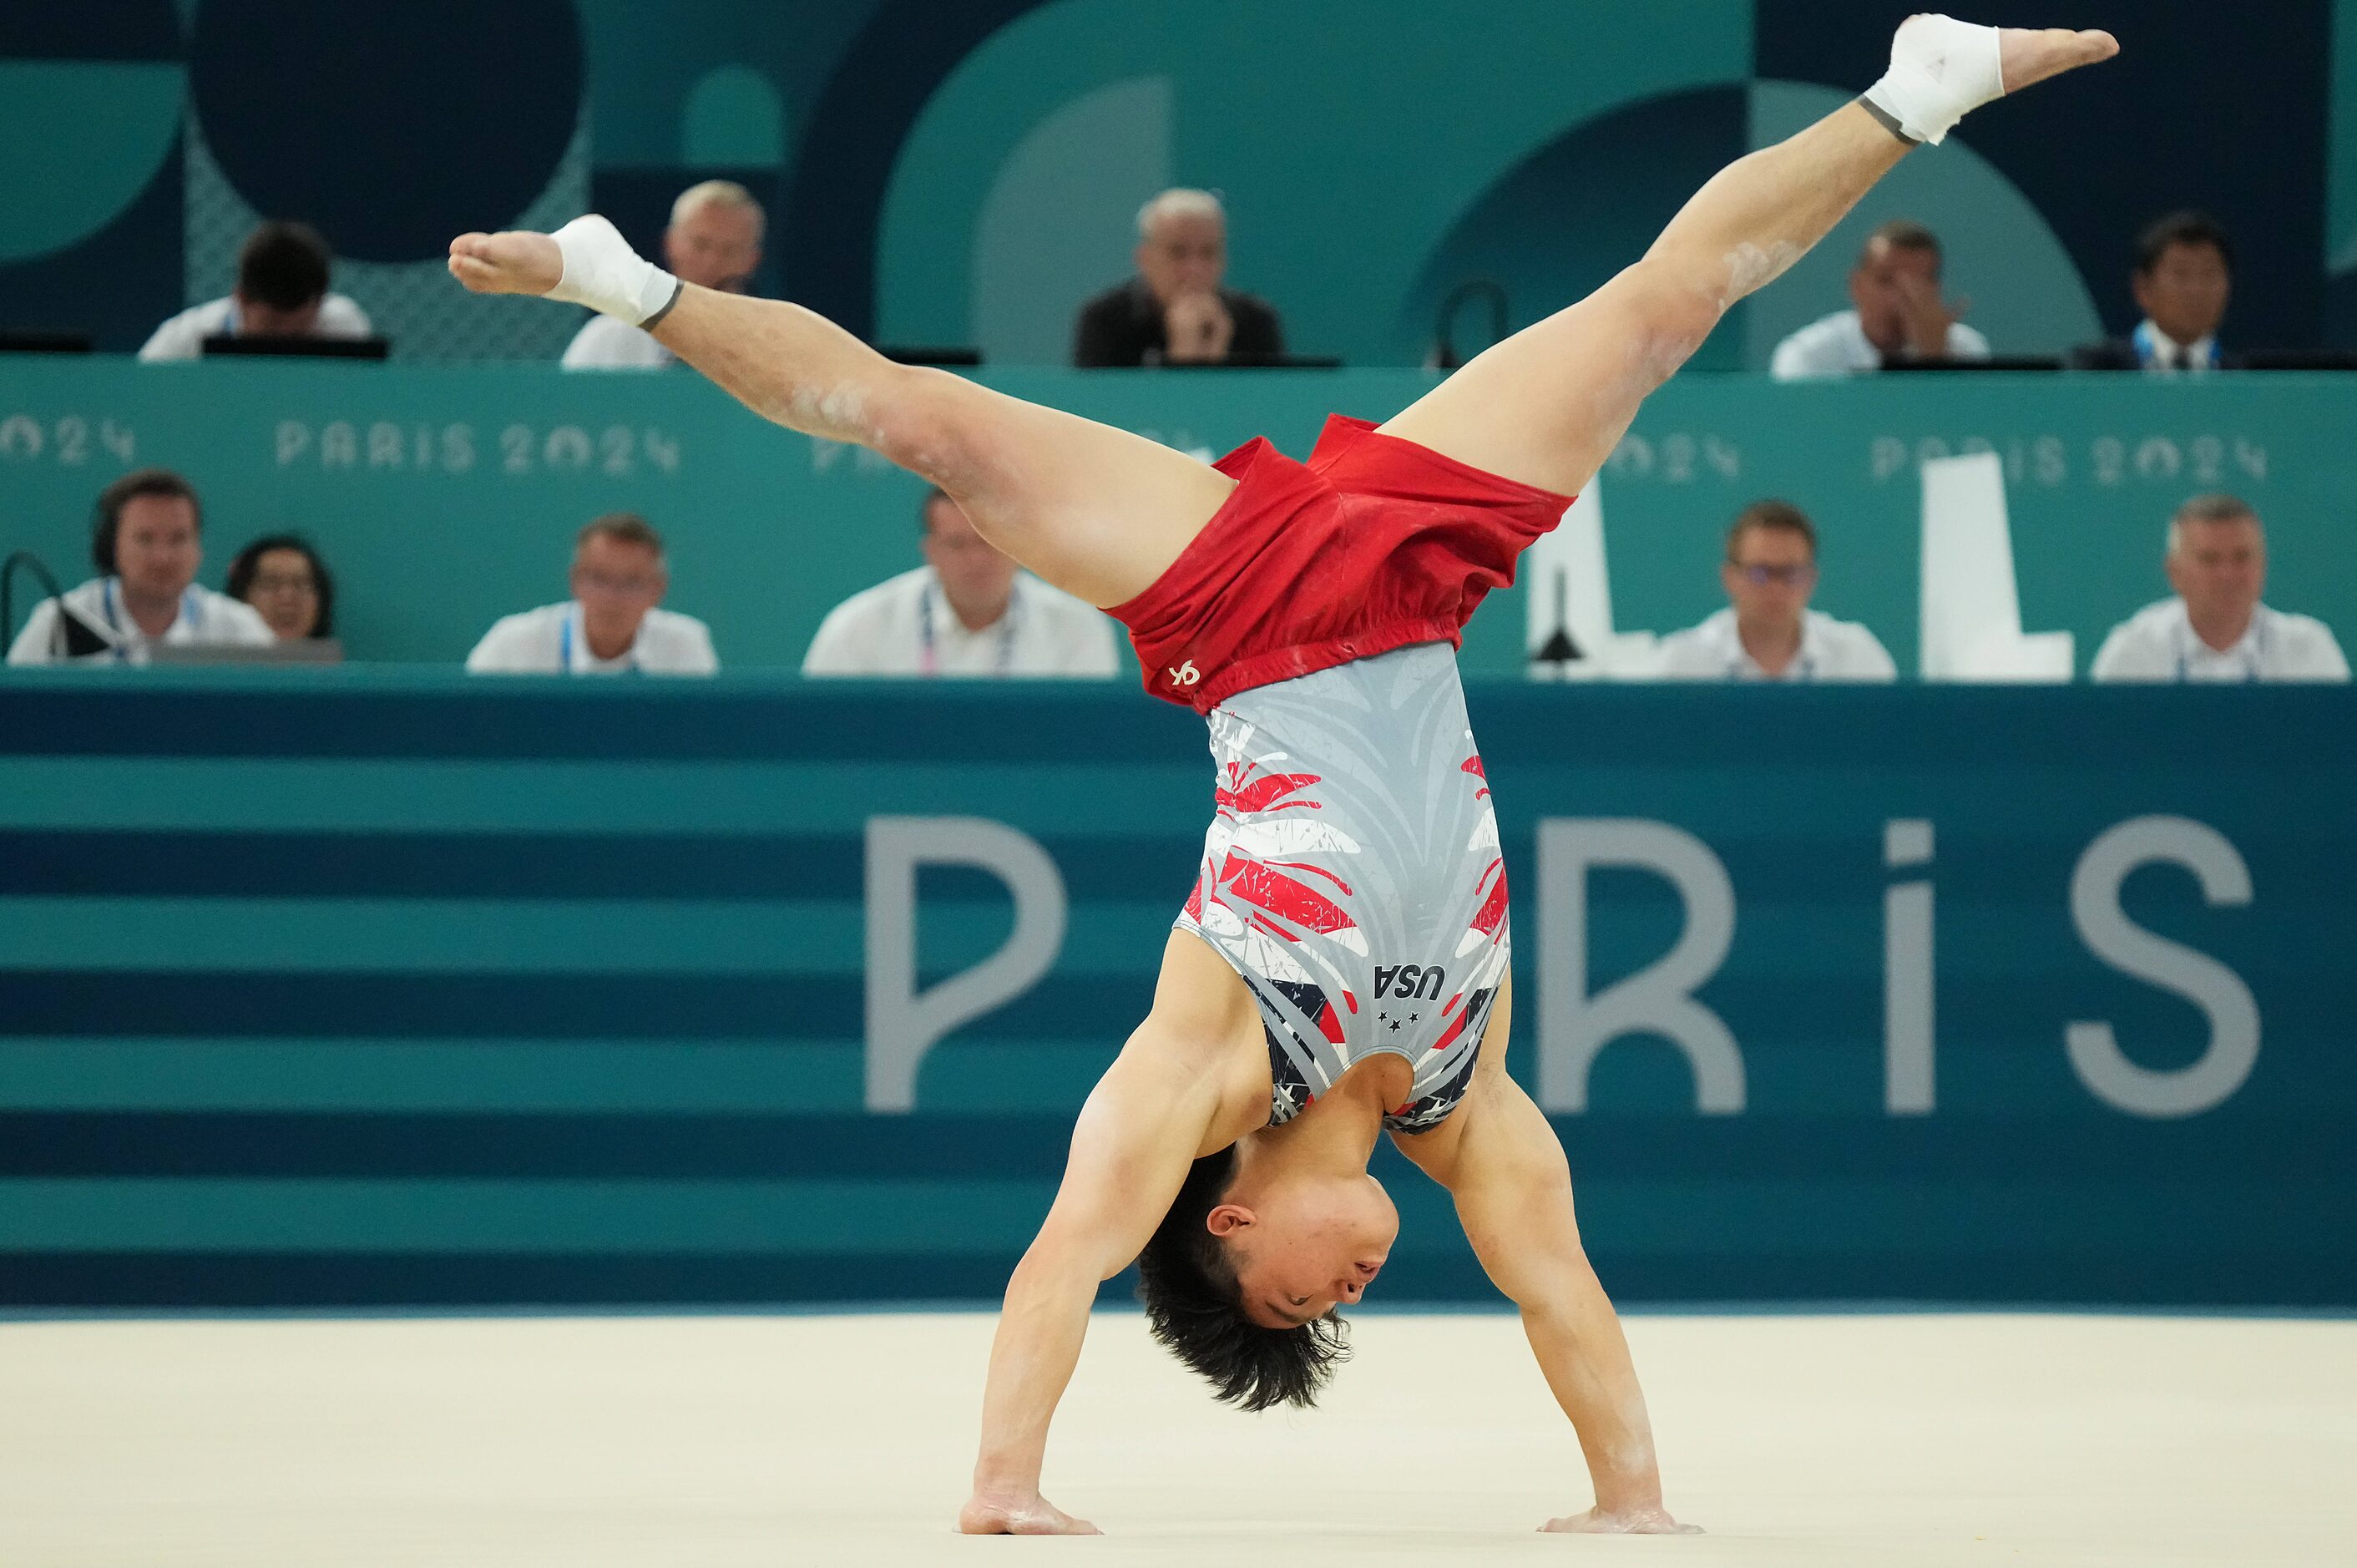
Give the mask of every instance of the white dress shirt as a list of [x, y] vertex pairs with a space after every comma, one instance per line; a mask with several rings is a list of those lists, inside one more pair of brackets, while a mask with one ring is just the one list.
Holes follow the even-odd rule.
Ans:
[[2214, 335], [2206, 336], [2190, 345], [2180, 344], [2148, 320], [2143, 322], [2130, 340], [2145, 371], [2152, 375], [2200, 375], [2213, 372], [2219, 368], [2220, 352]]
[[[1880, 371], [1884, 357], [1866, 336], [1859, 314], [1855, 309], [1831, 315], [1791, 335], [1776, 349], [1770, 371], [1777, 381], [1831, 379]], [[1952, 325], [1948, 338], [1948, 358], [1958, 360], [1986, 360], [1992, 356], [1987, 338], [1970, 327], [1958, 323]]]
[[2332, 631], [2319, 620], [2258, 606], [2244, 638], [2224, 651], [2212, 649], [2195, 633], [2184, 601], [2175, 596], [2146, 607], [2109, 634], [2093, 661], [2092, 679], [2105, 682], [2349, 682], [2351, 670]]
[[[238, 316], [233, 295], [188, 308], [163, 323], [138, 353], [138, 360], [149, 362], [200, 359], [204, 341], [210, 337], [236, 334]], [[365, 339], [372, 335], [372, 327], [365, 313], [351, 299], [332, 292], [323, 298], [313, 336], [342, 339]]]
[[898, 575], [844, 602], [827, 615], [811, 646], [802, 671], [809, 676], [995, 676], [1103, 678], [1115, 676], [1120, 669], [1111, 620], [1101, 611], [1026, 573], [1017, 573], [1006, 613], [980, 631], [969, 631], [949, 605], [930, 565]]
[[592, 317], [578, 332], [562, 355], [561, 367], [569, 371], [599, 370], [660, 370], [676, 363], [676, 358], [650, 334], [619, 319], [600, 315]]
[[631, 646], [611, 660], [597, 659], [590, 650], [578, 603], [569, 601], [503, 617], [486, 633], [468, 656], [465, 666], [470, 673], [539, 673], [704, 675], [716, 674], [719, 665], [707, 626], [694, 618], [653, 607], [645, 613]]
[[1842, 621], [1813, 610], [1804, 612], [1800, 650], [1780, 675], [1770, 676], [1742, 645], [1733, 607], [1719, 611], [1696, 627], [1665, 637], [1659, 648], [1654, 673], [1664, 680], [1810, 682], [1891, 682], [1897, 679], [1896, 664], [1875, 635], [1864, 625]]
[[[63, 601], [81, 621], [113, 645], [112, 651], [85, 657], [89, 662], [145, 663], [156, 644], [271, 647], [277, 640], [259, 613], [242, 602], [193, 584], [183, 595], [178, 615], [160, 638], [150, 638], [132, 618], [124, 603], [119, 578], [92, 579], [62, 595]], [[6, 657], [9, 665], [38, 665], [59, 661], [52, 653], [52, 640], [58, 630], [58, 600], [46, 598], [34, 608]]]

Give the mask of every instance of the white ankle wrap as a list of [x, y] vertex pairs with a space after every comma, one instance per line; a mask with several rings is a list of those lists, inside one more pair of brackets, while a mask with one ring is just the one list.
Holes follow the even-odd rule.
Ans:
[[1894, 121], [1908, 138], [1937, 145], [1966, 113], [2004, 95], [1998, 28], [1964, 24], [1944, 16], [1919, 14], [1904, 23], [1897, 34], [1889, 72], [1864, 95], [1866, 102]]
[[553, 235], [563, 255], [563, 275], [547, 298], [585, 306], [638, 327], [648, 326], [669, 310], [683, 287], [675, 277], [639, 257], [608, 219], [593, 214], [570, 221]]

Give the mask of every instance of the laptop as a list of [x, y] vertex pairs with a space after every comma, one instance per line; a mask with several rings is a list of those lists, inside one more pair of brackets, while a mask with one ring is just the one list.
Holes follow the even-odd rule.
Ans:
[[335, 665], [345, 661], [341, 641], [332, 638], [283, 641], [265, 646], [224, 644], [156, 644], [148, 648], [148, 662], [155, 665], [209, 667], [265, 665]]

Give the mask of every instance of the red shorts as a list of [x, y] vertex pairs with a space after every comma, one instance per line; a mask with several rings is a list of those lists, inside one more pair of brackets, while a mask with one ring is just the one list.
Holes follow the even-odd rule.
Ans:
[[1178, 559], [1144, 594], [1107, 612], [1128, 627], [1149, 693], [1206, 714], [1233, 693], [1427, 641], [1461, 642], [1463, 626], [1490, 590], [1512, 584], [1519, 553], [1559, 521], [1572, 499], [1492, 475], [1377, 429], [1368, 422], [1330, 417], [1306, 467], [1258, 437], [1215, 465], [1239, 486]]

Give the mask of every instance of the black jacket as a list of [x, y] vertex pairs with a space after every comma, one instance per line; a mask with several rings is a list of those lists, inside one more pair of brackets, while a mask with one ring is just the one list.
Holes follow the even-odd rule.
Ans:
[[[1085, 304], [1076, 322], [1072, 363], [1078, 368], [1131, 368], [1160, 363], [1168, 343], [1164, 308], [1141, 279], [1133, 278]], [[1256, 296], [1222, 288], [1218, 293], [1234, 325], [1228, 358], [1232, 361], [1264, 360], [1285, 354], [1281, 320], [1272, 306]]]

